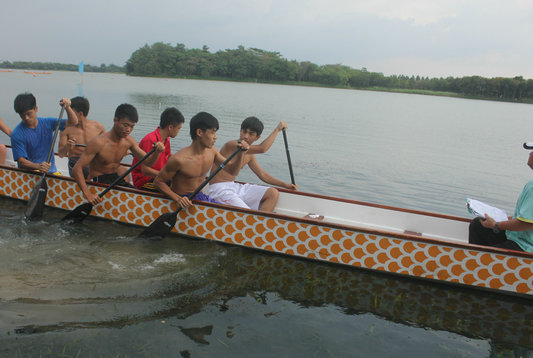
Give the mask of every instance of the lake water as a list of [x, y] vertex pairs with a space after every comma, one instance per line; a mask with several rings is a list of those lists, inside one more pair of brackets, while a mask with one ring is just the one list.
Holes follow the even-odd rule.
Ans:
[[[134, 240], [140, 229], [88, 218], [82, 225], [64, 227], [58, 223], [64, 212], [47, 209], [44, 221], [27, 223], [23, 220], [24, 202], [1, 198], [0, 203], [0, 347], [0, 356], [87, 357], [360, 357], [370, 356], [498, 357], [533, 356], [533, 309], [531, 301], [293, 259], [204, 241], [168, 238], [160, 242], [145, 243]], [[0, 117], [13, 128], [20, 120], [13, 110], [13, 98], [26, 90], [36, 94], [40, 116], [58, 116], [60, 97], [87, 96], [91, 103], [89, 118], [101, 121], [109, 130], [117, 104], [126, 102], [136, 105], [141, 118], [132, 135], [138, 140], [156, 127], [163, 108], [176, 105], [188, 119], [201, 110], [214, 114], [220, 121], [217, 146], [238, 137], [241, 120], [253, 114], [264, 121], [266, 136], [280, 120], [286, 121], [296, 182], [303, 191], [383, 204], [468, 217], [465, 207], [465, 197], [477, 198], [511, 212], [524, 184], [532, 177], [526, 164], [529, 152], [521, 148], [524, 141], [533, 141], [533, 106], [438, 97], [320, 88], [191, 80], [138, 78], [107, 74], [57, 72], [34, 76], [17, 71], [0, 74]], [[268, 153], [259, 157], [260, 164], [271, 174], [285, 181], [290, 179], [281, 135]], [[172, 142], [173, 151], [189, 144], [188, 124]], [[251, 172], [243, 171], [240, 180], [258, 182]], [[0, 143], [9, 139], [0, 133]]]

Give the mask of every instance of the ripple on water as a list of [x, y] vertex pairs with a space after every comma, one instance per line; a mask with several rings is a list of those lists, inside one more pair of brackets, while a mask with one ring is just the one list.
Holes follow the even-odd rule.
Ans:
[[186, 261], [184, 255], [177, 253], [172, 253], [170, 254], [165, 254], [160, 257], [154, 261], [154, 264], [158, 265], [159, 264], [166, 264], [181, 263], [185, 263]]

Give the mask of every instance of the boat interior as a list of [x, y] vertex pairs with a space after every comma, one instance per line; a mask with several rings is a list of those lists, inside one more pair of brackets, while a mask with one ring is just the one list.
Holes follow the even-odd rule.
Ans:
[[275, 212], [281, 214], [300, 217], [304, 217], [329, 223], [371, 230], [375, 230], [398, 234], [405, 234], [460, 243], [468, 243], [468, 230], [469, 220], [449, 216], [384, 206], [302, 193], [294, 193], [282, 191], [279, 197]]
[[[292, 192], [281, 190], [275, 213], [318, 221], [326, 223], [389, 233], [413, 235], [422, 237], [459, 243], [468, 243], [468, 226], [469, 222], [467, 219], [379, 205], [311, 194], [302, 192]], [[55, 155], [57, 170], [68, 177], [68, 159]], [[18, 167], [13, 159], [11, 149], [8, 147], [5, 165], [11, 167]]]

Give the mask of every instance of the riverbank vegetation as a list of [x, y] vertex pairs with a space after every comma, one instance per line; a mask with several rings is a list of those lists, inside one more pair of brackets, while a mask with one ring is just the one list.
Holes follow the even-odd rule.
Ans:
[[520, 76], [512, 78], [486, 78], [479, 76], [436, 78], [416, 76], [396, 75], [386, 76], [382, 73], [368, 71], [364, 68], [356, 69], [339, 64], [327, 65], [319, 65], [306, 61], [301, 62], [286, 59], [279, 53], [240, 46], [236, 49], [229, 49], [212, 53], [206, 45], [201, 49], [187, 49], [184, 45], [179, 43], [175, 46], [159, 42], [152, 45], [145, 45], [134, 52], [126, 63], [125, 69], [127, 74], [141, 76], [158, 76], [211, 79], [215, 78], [242, 81], [293, 84], [307, 84], [334, 87], [415, 93], [522, 102], [533, 102], [533, 80], [527, 80]]
[[[301, 62], [284, 58], [279, 52], [266, 51], [258, 48], [245, 48], [241, 46], [235, 49], [228, 49], [210, 53], [208, 46], [204, 46], [200, 49], [187, 49], [185, 45], [180, 43], [175, 46], [166, 43], [158, 42], [151, 45], [145, 45], [133, 52], [124, 67], [102, 64], [98, 66], [85, 65], [85, 72], [124, 72], [128, 75], [141, 76], [220, 80], [334, 87], [407, 93], [519, 102], [533, 103], [533, 79], [525, 79], [521, 76], [510, 78], [499, 77], [491, 78], [476, 76], [433, 78], [416, 75], [396, 75], [386, 76], [382, 73], [369, 71], [365, 68], [356, 69], [340, 64], [318, 65], [308, 61]], [[5, 62], [0, 63], [0, 68], [43, 70], [55, 70], [78, 71], [78, 65], [36, 62]]]

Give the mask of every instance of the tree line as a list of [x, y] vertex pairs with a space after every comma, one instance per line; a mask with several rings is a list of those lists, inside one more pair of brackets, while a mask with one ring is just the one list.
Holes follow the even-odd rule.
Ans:
[[[339, 64], [318, 65], [308, 61], [287, 60], [280, 53], [254, 48], [246, 48], [239, 46], [235, 49], [222, 50], [212, 53], [207, 46], [197, 49], [187, 49], [185, 45], [180, 43], [175, 46], [166, 43], [158, 42], [151, 45], [145, 45], [133, 52], [123, 67], [112, 64], [99, 66], [85, 65], [84, 72], [124, 72], [129, 75], [142, 76], [156, 76], [210, 79], [223, 79], [241, 81], [294, 84], [391, 91], [403, 91], [412, 93], [433, 94], [486, 99], [533, 103], [533, 80], [517, 76], [513, 78], [496, 77], [488, 78], [477, 76], [434, 78], [416, 76], [396, 75], [386, 76], [382, 73], [369, 71], [365, 68], [357, 69]], [[78, 71], [78, 65], [40, 62], [5, 61], [0, 63], [0, 68], [39, 70], [51, 70]]]
[[[78, 71], [80, 65], [72, 64], [67, 64], [44, 62], [39, 62], [17, 61], [12, 62], [6, 61], [0, 62], [0, 68], [14, 69], [35, 70], [46, 70], [69, 71]], [[107, 65], [102, 63], [100, 66], [94, 66], [88, 64], [84, 65], [84, 72], [101, 72], [124, 73], [125, 71], [124, 67], [118, 66], [113, 64]]]
[[161, 76], [195, 78], [217, 78], [244, 81], [306, 84], [357, 89], [404, 90], [409, 92], [445, 94], [473, 98], [495, 99], [499, 100], [533, 102], [533, 80], [527, 80], [520, 76], [512, 78], [487, 78], [479, 76], [436, 78], [416, 76], [396, 75], [386, 76], [381, 73], [368, 71], [364, 68], [356, 69], [341, 64], [319, 65], [306, 61], [287, 60], [278, 52], [274, 52], [240, 46], [236, 49], [228, 49], [211, 53], [206, 45], [201, 49], [187, 49], [184, 44], [178, 43], [175, 47], [167, 43], [158, 42], [151, 45], [146, 45], [136, 50], [126, 62], [125, 71], [127, 75], [150, 76]]

